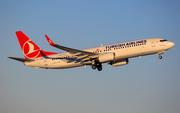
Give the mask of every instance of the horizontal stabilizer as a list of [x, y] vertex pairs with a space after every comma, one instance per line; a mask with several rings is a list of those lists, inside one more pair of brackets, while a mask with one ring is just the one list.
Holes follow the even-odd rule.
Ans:
[[29, 59], [20, 58], [14, 57], [8, 57], [8, 58], [19, 61], [24, 62], [29, 61], [30, 62], [35, 60]]

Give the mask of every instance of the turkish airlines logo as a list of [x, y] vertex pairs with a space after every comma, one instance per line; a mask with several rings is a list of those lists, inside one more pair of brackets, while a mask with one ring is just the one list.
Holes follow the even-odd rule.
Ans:
[[40, 54], [39, 50], [39, 46], [38, 48], [31, 40], [29, 40], [25, 42], [23, 46], [23, 53], [26, 58], [30, 59], [35, 58]]

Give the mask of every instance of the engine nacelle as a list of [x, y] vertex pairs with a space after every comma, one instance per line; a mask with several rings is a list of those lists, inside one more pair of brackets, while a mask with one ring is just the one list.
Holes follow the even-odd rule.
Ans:
[[121, 60], [117, 60], [110, 63], [111, 65], [115, 67], [115, 66], [119, 66], [128, 64], [129, 60], [127, 59], [119, 59]]
[[115, 53], [111, 52], [106, 53], [100, 54], [98, 59], [100, 63], [109, 62], [116, 60], [115, 59]]

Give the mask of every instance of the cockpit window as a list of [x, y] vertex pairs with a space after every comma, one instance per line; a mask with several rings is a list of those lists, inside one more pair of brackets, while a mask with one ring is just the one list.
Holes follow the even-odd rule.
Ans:
[[168, 40], [165, 39], [164, 40], [160, 40], [160, 42], [164, 42]]

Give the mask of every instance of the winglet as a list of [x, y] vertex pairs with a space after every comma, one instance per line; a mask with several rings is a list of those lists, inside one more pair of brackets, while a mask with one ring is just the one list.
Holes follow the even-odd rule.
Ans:
[[54, 44], [50, 38], [46, 35], [45, 36], [48, 42], [51, 46], [55, 46], [57, 44]]

